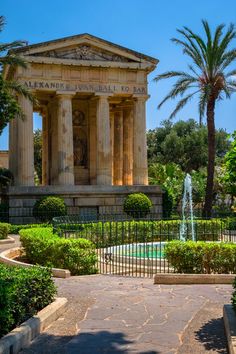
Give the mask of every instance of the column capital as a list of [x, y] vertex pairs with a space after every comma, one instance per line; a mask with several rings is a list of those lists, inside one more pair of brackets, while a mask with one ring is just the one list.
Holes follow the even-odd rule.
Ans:
[[73, 97], [74, 95], [75, 97], [76, 92], [74, 91], [57, 91], [56, 93], [56, 97], [59, 99], [68, 98], [68, 99]]
[[135, 101], [147, 101], [150, 97], [150, 95], [146, 95], [142, 96], [138, 95], [134, 95], [131, 97], [133, 97]]

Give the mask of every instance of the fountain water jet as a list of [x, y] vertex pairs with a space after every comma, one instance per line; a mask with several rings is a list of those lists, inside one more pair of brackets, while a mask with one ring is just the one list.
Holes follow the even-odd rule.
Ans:
[[[192, 182], [191, 175], [187, 174], [184, 181], [184, 190], [182, 202], [182, 222], [180, 226], [180, 240], [182, 241], [186, 241], [187, 231], [187, 223], [189, 219], [189, 215], [190, 216], [191, 228], [191, 236], [193, 241], [195, 241], [194, 220], [193, 211], [192, 190]], [[187, 210], [188, 208], [189, 210], [189, 214], [188, 214]]]

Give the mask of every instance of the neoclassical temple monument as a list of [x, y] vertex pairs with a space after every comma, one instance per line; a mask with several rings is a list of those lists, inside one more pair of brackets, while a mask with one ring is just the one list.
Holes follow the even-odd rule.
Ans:
[[[38, 103], [34, 105], [27, 99], [19, 97], [20, 103], [25, 116], [24, 120], [16, 119], [11, 122], [9, 132], [9, 167], [14, 175], [14, 186], [9, 189], [9, 197], [12, 217], [21, 209], [22, 213], [32, 206], [39, 196], [53, 194], [62, 195], [69, 207], [86, 207], [97, 208], [122, 206], [124, 197], [129, 193], [140, 190], [151, 197], [156, 211], [161, 212], [161, 193], [158, 186], [148, 186], [145, 105], [148, 98], [147, 85], [147, 76], [156, 66], [159, 60], [87, 34], [74, 36], [27, 46], [16, 51], [28, 61], [27, 69], [18, 68], [13, 72], [5, 68], [6, 77], [14, 77], [31, 90], [36, 96]], [[34, 180], [33, 112], [39, 112], [42, 117], [43, 144], [42, 159], [42, 186], [34, 187]]]

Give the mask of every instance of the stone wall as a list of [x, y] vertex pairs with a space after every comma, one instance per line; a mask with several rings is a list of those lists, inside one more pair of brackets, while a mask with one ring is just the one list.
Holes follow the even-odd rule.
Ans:
[[32, 216], [32, 209], [35, 202], [43, 196], [53, 195], [62, 197], [68, 207], [68, 212], [72, 214], [79, 214], [81, 211], [96, 207], [99, 213], [102, 214], [116, 213], [118, 214], [122, 213], [124, 200], [129, 193], [140, 192], [144, 193], [153, 201], [152, 213], [157, 214], [160, 218], [162, 215], [162, 192], [159, 186], [95, 186], [67, 186], [66, 188], [62, 186], [23, 187], [10, 187], [8, 194], [9, 200], [10, 218], [9, 222], [17, 224], [23, 223], [36, 222]]

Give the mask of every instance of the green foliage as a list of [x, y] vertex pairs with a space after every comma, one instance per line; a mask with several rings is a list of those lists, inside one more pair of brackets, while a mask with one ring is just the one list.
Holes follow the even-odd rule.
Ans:
[[[97, 247], [107, 247], [117, 245], [141, 242], [164, 241], [168, 241], [176, 239], [179, 239], [181, 220], [175, 220], [143, 221], [133, 220], [131, 221], [117, 221], [97, 222], [69, 225], [63, 224], [55, 226], [58, 234], [66, 234], [70, 237], [79, 237], [85, 238], [96, 244]], [[221, 220], [215, 219], [209, 220], [195, 220], [195, 228], [197, 240], [215, 241], [219, 239], [221, 234], [221, 231], [224, 226]], [[187, 229], [187, 235], [191, 236], [191, 225], [188, 221], [186, 225]]]
[[171, 216], [172, 211], [173, 207], [173, 197], [166, 188], [162, 186], [163, 193], [162, 198], [162, 203], [163, 217], [166, 218], [170, 218]]
[[[166, 165], [172, 163], [177, 164], [183, 172], [190, 172], [207, 166], [207, 154], [208, 148], [207, 127], [204, 125], [200, 125], [192, 119], [185, 121], [180, 121], [173, 123], [167, 119], [161, 123], [161, 127], [147, 131], [148, 157], [149, 164], [156, 163], [160, 163]], [[223, 129], [216, 130], [216, 158], [221, 159], [229, 149], [230, 143], [228, 135]]]
[[236, 277], [233, 283], [233, 287], [234, 289], [231, 300], [232, 302], [233, 307], [236, 313]]
[[196, 274], [205, 273], [209, 274], [214, 273], [225, 274], [232, 273], [236, 273], [236, 244], [225, 243], [205, 242], [197, 242], [189, 241], [185, 242], [179, 241], [173, 241], [165, 244], [165, 256], [170, 266], [174, 268], [175, 272], [180, 273], [198, 273]]
[[38, 267], [28, 268], [8, 267], [0, 264], [0, 337], [7, 333], [35, 314], [53, 301], [56, 291], [54, 283], [51, 277], [51, 270], [39, 268]]
[[59, 197], [49, 196], [47, 197], [43, 197], [37, 201], [36, 202], [33, 208], [33, 216], [43, 222], [49, 222], [55, 217], [59, 216], [63, 216], [67, 214], [67, 208], [65, 204], [63, 199]]
[[226, 226], [226, 229], [229, 230], [236, 230], [236, 218], [227, 218], [225, 222]]
[[229, 193], [233, 195], [234, 196], [236, 196], [236, 130], [232, 135], [233, 139], [234, 139], [231, 144], [230, 150], [228, 152], [225, 157], [225, 166], [226, 172], [224, 178], [224, 180], [227, 184]]
[[72, 275], [79, 275], [96, 273], [96, 264], [97, 258], [94, 244], [88, 240], [82, 239], [68, 239], [60, 238], [58, 235], [54, 234], [52, 228], [35, 228], [20, 230], [20, 239], [26, 255], [27, 260], [32, 264], [36, 264], [58, 268], [69, 269]]
[[[10, 69], [15, 70], [16, 67], [21, 67], [25, 68], [26, 64], [24, 60], [18, 53], [14, 52], [14, 49], [25, 45], [26, 43], [22, 41], [15, 41], [11, 43], [1, 43], [0, 50], [0, 135], [5, 127], [11, 120], [18, 116], [23, 117], [23, 113], [19, 104], [17, 100], [16, 94], [21, 95], [29, 99], [33, 102], [35, 102], [34, 98], [30, 91], [22, 84], [18, 82], [13, 79], [14, 75], [10, 75], [12, 76], [6, 80], [3, 77], [3, 67], [7, 65]], [[3, 16], [0, 16], [0, 33], [3, 29], [5, 24], [5, 20]]]
[[10, 224], [6, 223], [0, 223], [0, 239], [6, 239], [8, 235], [10, 228]]
[[151, 211], [152, 203], [151, 201], [145, 194], [141, 193], [132, 193], [127, 196], [124, 202], [124, 204], [123, 208], [125, 213], [135, 218], [141, 218], [146, 216]]
[[172, 198], [174, 206], [178, 205], [181, 199], [182, 193], [183, 183], [185, 175], [184, 173], [178, 165], [173, 163], [170, 163], [166, 165], [163, 165], [159, 163], [154, 163], [149, 166], [149, 181], [151, 185], [160, 185], [163, 189], [167, 191]]
[[51, 226], [47, 223], [43, 224], [43, 223], [39, 224], [25, 224], [21, 225], [20, 223], [20, 225], [10, 224], [9, 234], [18, 234], [20, 230], [24, 229], [35, 228], [40, 228], [47, 227]]
[[1, 136], [3, 130], [7, 125], [10, 121], [10, 120], [15, 118], [16, 116], [20, 114], [21, 110], [20, 106], [17, 100], [7, 88], [1, 75], [0, 73], [0, 134]]
[[39, 129], [38, 129], [34, 131], [34, 165], [37, 176], [39, 180], [39, 184], [43, 183], [42, 182], [42, 131]]

